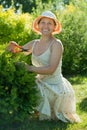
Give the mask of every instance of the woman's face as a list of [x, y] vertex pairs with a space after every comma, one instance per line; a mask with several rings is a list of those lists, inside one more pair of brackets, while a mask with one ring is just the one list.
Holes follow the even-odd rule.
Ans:
[[43, 35], [52, 34], [52, 33], [55, 29], [56, 26], [54, 21], [52, 19], [48, 18], [42, 18], [39, 23], [38, 25], [39, 29], [39, 30]]

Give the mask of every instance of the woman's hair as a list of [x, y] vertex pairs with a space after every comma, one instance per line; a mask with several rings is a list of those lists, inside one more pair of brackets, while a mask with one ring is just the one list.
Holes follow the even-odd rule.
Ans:
[[[55, 27], [56, 26], [56, 22], [52, 19], [54, 23]], [[40, 22], [43, 18], [42, 18], [38, 21], [38, 25]]]

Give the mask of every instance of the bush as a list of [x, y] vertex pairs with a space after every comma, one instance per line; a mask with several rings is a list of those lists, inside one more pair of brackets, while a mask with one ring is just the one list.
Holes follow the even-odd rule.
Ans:
[[[62, 33], [61, 31], [60, 35], [56, 35], [56, 37], [60, 38], [64, 46], [63, 64], [63, 73], [66, 74], [78, 74], [85, 73], [83, 74], [87, 73], [87, 65], [86, 60], [87, 62], [87, 55], [86, 57], [87, 51], [87, 36], [86, 38], [87, 32], [87, 23], [86, 10], [87, 4], [83, 1], [78, 1], [75, 5], [71, 4], [66, 6], [63, 11], [60, 12], [59, 20], [60, 18], [62, 25]], [[84, 6], [82, 9], [82, 5], [84, 5]], [[84, 8], [84, 11], [83, 9]]]
[[20, 43], [21, 44], [25, 43], [29, 41], [30, 37], [29, 37], [32, 25], [32, 18], [30, 14], [29, 13], [21, 14], [17, 14], [15, 13], [15, 9], [8, 9], [7, 11], [3, 11], [3, 8], [4, 7], [0, 6], [0, 44], [4, 44], [9, 42], [9, 41], [13, 40]]
[[[35, 108], [37, 104], [38, 96], [38, 92], [35, 86], [35, 74], [33, 73], [27, 72], [25, 68], [24, 69], [24, 64], [19, 65], [21, 66], [16, 66], [15, 63], [16, 62], [20, 60], [21, 62], [23, 59], [23, 55], [20, 56], [8, 53], [9, 52], [3, 52], [1, 56], [0, 57], [0, 91], [0, 118], [5, 120], [6, 121], [8, 120], [12, 122], [12, 121], [16, 121], [18, 120], [22, 121], [26, 118], [29, 118], [29, 114], [30, 116], [33, 110], [34, 111]], [[27, 59], [26, 60], [27, 62]]]

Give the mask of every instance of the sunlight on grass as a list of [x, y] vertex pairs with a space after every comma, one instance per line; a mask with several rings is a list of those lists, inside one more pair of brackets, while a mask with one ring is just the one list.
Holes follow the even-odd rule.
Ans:
[[77, 113], [78, 113], [80, 117], [82, 122], [79, 124], [69, 125], [72, 127], [65, 130], [87, 130], [87, 77], [85, 76], [75, 76], [77, 77], [72, 77], [68, 79], [71, 81], [71, 82], [75, 91], [76, 98], [77, 104]]
[[83, 76], [77, 75], [78, 76], [73, 76], [68, 78], [69, 80], [72, 84], [72, 85], [76, 85], [74, 84], [78, 85], [81, 84], [79, 85], [84, 84], [87, 82], [87, 76]]

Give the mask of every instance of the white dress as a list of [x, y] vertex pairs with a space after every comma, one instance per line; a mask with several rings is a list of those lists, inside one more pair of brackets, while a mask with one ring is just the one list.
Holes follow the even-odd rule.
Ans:
[[[37, 76], [36, 83], [40, 91], [41, 99], [40, 98], [40, 103], [37, 108], [37, 109], [39, 112], [39, 118], [40, 120], [49, 119], [58, 119], [64, 122], [68, 122], [68, 121], [72, 123], [75, 122], [79, 122], [80, 120], [77, 114], [76, 113], [76, 103], [75, 98], [74, 91], [71, 85], [68, 80], [63, 77], [61, 72], [62, 58], [61, 58], [60, 62], [55, 72], [51, 75], [42, 75], [38, 74]], [[33, 50], [32, 53], [32, 63], [33, 65], [38, 67], [48, 65], [50, 57], [51, 52], [50, 51], [50, 45], [49, 48], [42, 54], [38, 56], [34, 55]], [[61, 44], [60, 41], [59, 43]], [[34, 45], [33, 48], [34, 50]], [[35, 43], [34, 44], [35, 46]]]

